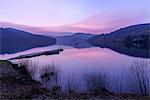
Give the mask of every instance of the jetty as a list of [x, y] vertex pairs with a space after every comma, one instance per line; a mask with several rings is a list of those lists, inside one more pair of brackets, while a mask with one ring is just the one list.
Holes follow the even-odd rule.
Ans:
[[62, 51], [64, 50], [60, 48], [60, 49], [51, 50], [47, 51], [38, 52], [29, 54], [22, 55], [12, 58], [6, 59], [8, 60], [12, 60], [26, 58], [30, 58], [39, 56], [44, 55], [51, 55], [58, 54]]

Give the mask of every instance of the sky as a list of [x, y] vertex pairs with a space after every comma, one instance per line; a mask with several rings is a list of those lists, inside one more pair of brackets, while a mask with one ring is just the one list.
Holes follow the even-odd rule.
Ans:
[[148, 23], [150, 22], [149, 17], [150, 19], [150, 1], [148, 0], [0, 0], [0, 27], [9, 27], [18, 28], [37, 33], [63, 32], [83, 32], [99, 34], [102, 33], [107, 33], [115, 30], [121, 27], [123, 27], [131, 25], [144, 23]]

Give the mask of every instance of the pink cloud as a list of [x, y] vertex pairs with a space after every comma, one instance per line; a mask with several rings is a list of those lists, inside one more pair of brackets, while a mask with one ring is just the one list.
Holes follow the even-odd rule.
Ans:
[[52, 35], [49, 33], [61, 33], [59, 34], [66, 32], [79, 32], [90, 33], [97, 34], [108, 33], [116, 30], [120, 28], [136, 24], [140, 24], [145, 22], [146, 24], [147, 20], [148, 19], [144, 19], [146, 18], [142, 16], [127, 16], [127, 14], [122, 14], [124, 17], [119, 18], [117, 14], [117, 16], [113, 13], [109, 13], [111, 14], [98, 14], [91, 16], [90, 16], [83, 20], [79, 22], [73, 24], [61, 26], [53, 27], [36, 27], [24, 25], [15, 24], [7, 22], [0, 22], [0, 27], [10, 27], [20, 29], [26, 31], [33, 32], [31, 33], [47, 34], [45, 33]]
[[146, 23], [149, 21], [143, 16], [139, 16], [135, 14], [135, 16], [127, 16], [127, 14], [121, 14], [125, 17], [119, 17], [114, 14], [96, 14], [98, 15], [91, 16], [84, 20], [78, 23], [73, 24], [70, 26], [75, 27], [82, 29], [83, 32], [85, 30], [83, 29], [88, 29], [89, 32], [96, 33], [108, 33], [118, 29], [124, 27], [136, 24]]

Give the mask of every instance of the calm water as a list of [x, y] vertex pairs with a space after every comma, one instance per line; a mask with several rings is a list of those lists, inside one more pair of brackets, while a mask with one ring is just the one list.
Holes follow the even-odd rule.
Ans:
[[[127, 82], [128, 84], [127, 77], [127, 73], [124, 69], [132, 65], [134, 62], [139, 61], [144, 61], [148, 62], [148, 66], [146, 70], [149, 72], [150, 70], [150, 59], [148, 58], [144, 58], [128, 56], [128, 55], [121, 54], [112, 50], [98, 47], [85, 48], [79, 49], [71, 47], [66, 46], [62, 46], [60, 47], [64, 49], [59, 55], [41, 56], [27, 59], [17, 60], [16, 60], [11, 61], [15, 63], [24, 62], [28, 63], [33, 66], [28, 66], [28, 70], [31, 72], [32, 77], [36, 80], [40, 81], [46, 86], [47, 86], [49, 89], [52, 83], [50, 79], [45, 79], [45, 82], [41, 77], [44, 73], [48, 73], [51, 70], [52, 66], [58, 67], [55, 69], [59, 70], [59, 84], [63, 84], [62, 87], [64, 90], [66, 86], [67, 87], [68, 82], [72, 82], [75, 86], [79, 88], [79, 90], [86, 90], [85, 87], [84, 76], [88, 73], [97, 73], [101, 72], [105, 74], [107, 77], [107, 88], [113, 91], [117, 91], [114, 82], [115, 79], [120, 79], [120, 77], [123, 81], [123, 86], [124, 84], [122, 91], [127, 92], [131, 91], [130, 90], [129, 88], [124, 88], [127, 87]], [[43, 51], [58, 48], [61, 46], [60, 45], [56, 45], [54, 46], [36, 48], [29, 50], [13, 54], [10, 54], [0, 55], [0, 59], [6, 59], [14, 57], [23, 54], [27, 54], [29, 53]]]

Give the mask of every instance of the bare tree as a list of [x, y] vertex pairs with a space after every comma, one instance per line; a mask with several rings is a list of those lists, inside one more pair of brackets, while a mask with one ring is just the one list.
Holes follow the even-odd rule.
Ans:
[[84, 74], [83, 78], [84, 78], [86, 85], [86, 86], [88, 90], [89, 91], [93, 91], [97, 89], [106, 89], [107, 84], [108, 82], [108, 78], [103, 72], [99, 71], [99, 72], [88, 73]]
[[65, 89], [68, 93], [79, 92], [79, 88], [81, 88], [78, 86], [81, 84], [76, 82], [78, 81], [74, 80], [77, 78], [69, 77], [68, 76]]
[[122, 69], [119, 70], [115, 73], [114, 74], [113, 82], [112, 83], [112, 87], [113, 85], [115, 87], [115, 91], [120, 94], [123, 90], [123, 76]]
[[149, 95], [150, 93], [150, 75], [149, 77], [150, 73], [150, 66], [148, 66], [148, 62], [145, 60], [141, 60], [143, 61], [135, 61], [132, 65], [128, 67], [128, 79], [129, 85], [131, 90], [136, 93], [140, 93], [142, 95]]
[[61, 77], [62, 71], [60, 68], [61, 67], [54, 64], [50, 65], [44, 65], [43, 67], [43, 64], [40, 71], [41, 75], [41, 79], [46, 82], [50, 80], [56, 85], [58, 85], [60, 77]]

